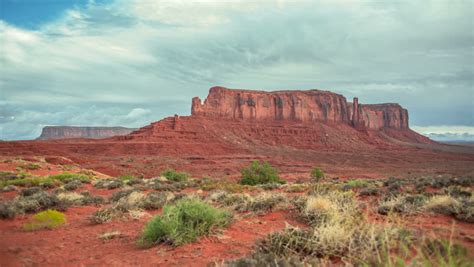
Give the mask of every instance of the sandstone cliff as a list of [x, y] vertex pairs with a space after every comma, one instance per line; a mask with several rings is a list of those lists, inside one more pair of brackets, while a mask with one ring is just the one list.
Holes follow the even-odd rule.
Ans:
[[193, 116], [233, 119], [248, 121], [285, 121], [308, 122], [341, 123], [351, 125], [358, 129], [369, 129], [378, 130], [384, 128], [408, 129], [408, 111], [397, 104], [377, 104], [373, 105], [359, 104], [356, 97], [352, 103], [348, 103], [344, 96], [327, 91], [316, 90], [298, 91], [277, 91], [271, 92], [244, 90], [237, 90], [220, 87], [214, 87], [210, 89], [209, 94], [203, 104], [198, 97], [193, 98], [191, 112]]
[[47, 126], [42, 129], [41, 136], [36, 139], [39, 140], [48, 140], [59, 139], [82, 138], [94, 138], [92, 139], [105, 138], [115, 136], [126, 135], [137, 129], [121, 127], [88, 127], [66, 126]]

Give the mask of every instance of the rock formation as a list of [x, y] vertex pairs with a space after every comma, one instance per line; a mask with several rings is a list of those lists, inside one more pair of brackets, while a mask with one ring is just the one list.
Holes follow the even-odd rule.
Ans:
[[369, 129], [378, 130], [384, 128], [408, 129], [408, 111], [397, 104], [389, 104], [363, 105], [358, 103], [358, 99], [354, 98], [353, 103], [348, 103], [344, 96], [327, 91], [316, 90], [298, 91], [277, 91], [271, 92], [229, 89], [222, 87], [214, 87], [210, 89], [209, 94], [203, 104], [198, 97], [193, 98], [191, 114], [197, 116], [243, 120], [248, 121], [293, 121], [305, 123], [309, 122], [340, 123], [351, 125], [358, 129]]
[[129, 134], [136, 129], [132, 128], [118, 127], [89, 127], [67, 126], [47, 126], [42, 129], [41, 136], [36, 139], [39, 140], [49, 140], [60, 139], [83, 138], [90, 138], [94, 139], [105, 138], [115, 136], [120, 136]]

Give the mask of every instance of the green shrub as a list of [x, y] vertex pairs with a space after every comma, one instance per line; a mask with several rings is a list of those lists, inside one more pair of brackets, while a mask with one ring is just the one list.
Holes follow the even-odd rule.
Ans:
[[178, 201], [175, 205], [168, 205], [164, 207], [163, 214], [154, 217], [145, 227], [141, 236], [138, 241], [139, 247], [150, 247], [158, 243], [164, 242], [177, 246], [194, 241], [200, 236], [209, 235], [214, 229], [226, 226], [230, 221], [232, 216], [229, 212], [215, 208], [199, 199], [190, 198], [186, 198]]
[[30, 231], [42, 229], [54, 229], [66, 223], [66, 218], [64, 214], [60, 212], [53, 210], [48, 210], [37, 213], [33, 216], [32, 220], [25, 224], [23, 228], [28, 231]]
[[318, 167], [314, 167], [311, 171], [311, 177], [315, 182], [319, 182], [320, 180], [324, 179], [325, 175], [323, 171], [319, 168]]
[[240, 184], [248, 185], [252, 185], [272, 183], [278, 183], [283, 184], [286, 182], [279, 178], [277, 170], [271, 166], [268, 162], [261, 163], [257, 161], [253, 161], [250, 167], [242, 169], [241, 174], [242, 172], [242, 177], [240, 181]]
[[170, 181], [179, 182], [183, 181], [187, 181], [189, 175], [187, 173], [183, 172], [178, 172], [172, 169], [168, 169], [161, 173], [161, 175], [165, 177]]

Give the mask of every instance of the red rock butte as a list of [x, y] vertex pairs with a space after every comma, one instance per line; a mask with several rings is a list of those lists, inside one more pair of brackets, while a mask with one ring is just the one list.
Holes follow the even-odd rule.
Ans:
[[221, 152], [240, 150], [251, 144], [283, 145], [301, 148], [313, 149], [323, 146], [344, 149], [353, 147], [374, 144], [394, 144], [393, 139], [404, 142], [419, 143], [433, 143], [429, 139], [410, 130], [408, 123], [408, 111], [397, 104], [379, 104], [373, 105], [359, 104], [356, 97], [352, 103], [347, 101], [344, 96], [327, 91], [317, 90], [291, 90], [270, 92], [212, 87], [204, 103], [197, 96], [192, 99], [191, 116], [174, 116], [151, 124], [123, 137], [116, 137], [120, 140], [175, 140], [179, 143], [188, 142], [195, 142], [205, 146], [202, 152], [207, 153], [210, 144]]

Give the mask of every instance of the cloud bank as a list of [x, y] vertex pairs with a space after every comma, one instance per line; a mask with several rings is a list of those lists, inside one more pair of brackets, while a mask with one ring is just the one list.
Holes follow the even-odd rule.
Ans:
[[32, 30], [17, 27], [0, 20], [0, 139], [31, 139], [36, 137], [44, 125], [71, 125], [139, 127], [173, 114], [188, 115], [192, 96], [205, 96], [209, 87], [219, 85], [235, 88], [266, 89], [328, 89], [350, 97], [359, 96], [361, 103], [398, 102], [409, 109], [411, 124], [421, 126], [443, 125], [474, 127], [474, 37], [472, 13], [473, 3], [466, 1], [403, 1], [391, 3], [355, 1], [150, 1], [117, 0], [106, 4], [98, 4], [91, 1], [88, 5], [67, 10], [59, 17]]

